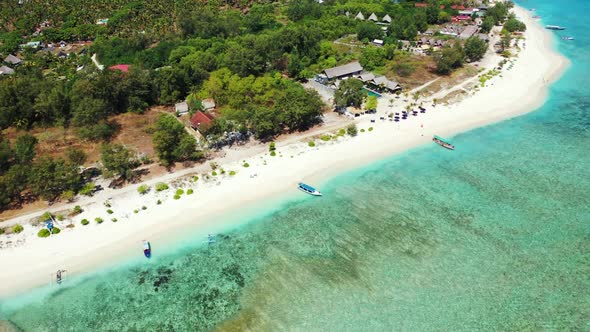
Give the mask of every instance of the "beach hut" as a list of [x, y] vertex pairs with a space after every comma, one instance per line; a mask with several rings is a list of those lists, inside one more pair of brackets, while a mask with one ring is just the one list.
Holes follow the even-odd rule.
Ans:
[[213, 99], [209, 98], [205, 99], [204, 98], [201, 102], [203, 107], [204, 108], [202, 109], [206, 111], [214, 109], [216, 106], [215, 102]]
[[372, 22], [377, 22], [378, 20], [377, 15], [376, 17], [375, 13], [371, 13], [371, 14], [368, 19], [369, 20], [374, 21]]
[[345, 12], [345, 16], [350, 17], [350, 13], [351, 12], [347, 11]]
[[361, 13], [363, 12], [358, 12], [358, 13], [355, 17], [355, 19], [364, 20], [365, 20], [365, 18], [363, 14]]
[[9, 63], [13, 65], [17, 65], [21, 63], [22, 61], [21, 59], [16, 56], [10, 54], [6, 57], [5, 57], [3, 61], [7, 63]]
[[124, 73], [125, 73], [129, 72], [130, 66], [131, 65], [125, 64], [119, 64], [117, 65], [116, 65], [109, 67], [109, 69], [115, 71], [113, 70], [118, 70]]
[[359, 62], [352, 62], [352, 63], [324, 70], [323, 74], [325, 75], [328, 80], [341, 79], [352, 76], [359, 75], [363, 71], [363, 67], [361, 66]]
[[10, 75], [14, 73], [14, 70], [12, 68], [5, 66], [0, 66], [0, 75]]
[[187, 103], [185, 100], [184, 102], [178, 103], [175, 104], [175, 111], [177, 115], [178, 116], [186, 114], [189, 112], [189, 108]]
[[212, 123], [213, 119], [214, 118], [210, 115], [201, 111], [197, 111], [190, 120], [191, 123], [191, 127], [199, 132], [199, 128], [201, 128], [204, 126], [208, 126]]
[[387, 23], [391, 23], [392, 21], [391, 17], [387, 14], [382, 18], [382, 22]]

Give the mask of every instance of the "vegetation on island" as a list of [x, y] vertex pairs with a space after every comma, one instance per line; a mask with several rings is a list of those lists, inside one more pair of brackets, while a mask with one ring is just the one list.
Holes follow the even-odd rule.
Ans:
[[[15, 208], [38, 199], [74, 201], [76, 195], [92, 195], [98, 188], [92, 181], [90, 166], [98, 165], [103, 174], [123, 182], [135, 179], [137, 166], [153, 159], [135, 145], [120, 143], [122, 118], [133, 119], [127, 128], [142, 127], [136, 140], [147, 138], [148, 151], [164, 166], [171, 167], [177, 162], [202, 161], [208, 148], [215, 148], [251, 137], [266, 142], [283, 133], [305, 130], [322, 121], [323, 104], [318, 93], [298, 84], [327, 68], [357, 60], [368, 70], [403, 77], [414, 74], [419, 63], [408, 49], [416, 45], [418, 35], [431, 27], [449, 23], [458, 10], [452, 8], [453, 0], [428, 1], [426, 7], [414, 6], [419, 1], [339, 0], [246, 1], [178, 1], [165, 5], [159, 0], [132, 1], [98, 0], [54, 0], [49, 7], [41, 0], [15, 1], [0, 5], [0, 59], [12, 54], [24, 61], [14, 67], [14, 74], [0, 76], [0, 210]], [[436, 60], [433, 72], [446, 75], [469, 61], [479, 60], [484, 53], [484, 43], [469, 38], [465, 43], [456, 41], [428, 54]], [[191, 114], [198, 110], [204, 111], [201, 100], [212, 97], [217, 108], [213, 122], [198, 127], [203, 139], [197, 143], [199, 135], [171, 114], [158, 114], [165, 107], [187, 99]], [[503, 23], [502, 49], [510, 47], [511, 33], [525, 30], [526, 26], [509, 13], [511, 2], [492, 5], [482, 19], [481, 31], [486, 32]], [[336, 92], [336, 107], [361, 106], [366, 98], [360, 81], [346, 80]], [[359, 12], [391, 17], [391, 23], [380, 25], [353, 17]], [[353, 47], [334, 42], [343, 38], [353, 38]], [[110, 70], [110, 65], [129, 65], [128, 70]], [[383, 47], [371, 46], [374, 39], [383, 39]], [[93, 54], [105, 69], [99, 70], [91, 58]], [[452, 40], [436, 32], [435, 38]]]

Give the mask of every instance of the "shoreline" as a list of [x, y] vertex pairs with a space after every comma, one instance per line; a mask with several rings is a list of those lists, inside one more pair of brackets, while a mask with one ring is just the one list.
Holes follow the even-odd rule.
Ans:
[[[94, 202], [83, 206], [85, 211], [72, 219], [76, 226], [72, 229], [61, 227], [62, 233], [55, 237], [45, 239], [37, 238], [37, 229], [30, 229], [13, 237], [26, 238], [26, 242], [18, 247], [0, 249], [0, 266], [4, 267], [0, 279], [0, 297], [11, 296], [48, 283], [48, 277], [58, 269], [67, 269], [70, 275], [77, 275], [132, 259], [141, 253], [141, 239], [149, 239], [159, 246], [182, 234], [187, 234], [197, 229], [204, 234], [208, 231], [240, 225], [244, 223], [216, 223], [218, 217], [245, 207], [248, 211], [262, 202], [288, 196], [298, 181], [320, 182], [339, 174], [419, 146], [429, 142], [433, 134], [449, 136], [508, 119], [533, 111], [543, 104], [547, 98], [549, 85], [563, 73], [569, 61], [555, 49], [553, 35], [532, 18], [528, 10], [515, 6], [514, 12], [527, 24], [526, 47], [519, 54], [511, 70], [503, 69], [502, 74], [489, 80], [487, 86], [456, 104], [432, 107], [427, 105], [428, 113], [409, 118], [399, 125], [393, 122], [377, 120], [370, 124], [371, 115], [355, 121], [358, 128], [368, 130], [353, 138], [347, 137], [327, 142], [315, 139], [316, 147], [308, 147], [308, 139], [293, 143], [277, 143], [277, 156], [271, 157], [265, 147], [253, 150], [259, 153], [253, 156], [245, 151], [237, 151], [226, 160], [216, 161], [228, 172], [232, 170], [238, 173], [234, 176], [228, 175], [213, 177], [208, 181], [199, 180], [195, 183], [184, 183], [184, 190], [194, 188], [194, 195], [185, 194], [178, 200], [173, 199], [175, 187], [160, 193], [154, 193], [153, 185], [158, 182], [169, 182], [192, 173], [212, 172], [207, 164], [147, 181], [152, 187], [152, 191], [142, 197], [136, 190], [139, 184], [129, 186], [112, 198], [113, 215], [107, 215], [103, 201], [108, 198], [101, 194], [89, 199]], [[404, 108], [396, 102], [393, 109], [388, 107], [386, 98], [380, 98], [377, 119], [390, 111], [399, 111]], [[90, 225], [82, 226], [79, 221], [83, 218], [89, 219]], [[103, 218], [104, 222], [98, 226], [94, 220], [95, 216]], [[247, 168], [242, 166], [243, 159], [251, 165]], [[118, 223], [111, 222], [111, 217], [117, 217]], [[162, 205], [155, 205], [158, 199], [162, 200]]]

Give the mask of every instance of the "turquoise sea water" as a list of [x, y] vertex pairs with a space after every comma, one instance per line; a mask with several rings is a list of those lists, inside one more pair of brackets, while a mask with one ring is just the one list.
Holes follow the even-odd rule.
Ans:
[[552, 87], [549, 101], [539, 110], [523, 117], [452, 137], [458, 151], [450, 152], [431, 144], [329, 180], [321, 188], [325, 196], [317, 200], [311, 197], [286, 202], [260, 214], [240, 228], [226, 231], [212, 247], [187, 245], [148, 264], [127, 265], [79, 280], [43, 297], [35, 293], [2, 302], [0, 316], [26, 331], [197, 331], [202, 330], [305, 331], [590, 331], [590, 90], [589, 24], [581, 13], [590, 12], [590, 2], [569, 0], [561, 1], [538, 0], [519, 3], [535, 8], [546, 24], [566, 25], [575, 42], [560, 41], [558, 48], [572, 60], [572, 68]]

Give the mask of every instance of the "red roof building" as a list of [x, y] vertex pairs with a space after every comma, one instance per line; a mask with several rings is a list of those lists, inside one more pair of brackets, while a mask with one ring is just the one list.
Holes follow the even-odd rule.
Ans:
[[196, 130], [202, 125], [209, 125], [213, 121], [213, 117], [212, 116], [201, 111], [198, 111], [192, 116], [190, 120], [191, 124], [191, 127]]
[[415, 7], [420, 7], [425, 8], [423, 7], [428, 7], [428, 4], [426, 3], [415, 3]]
[[111, 70], [119, 70], [125, 73], [129, 72], [130, 65], [124, 64], [117, 64], [119, 65], [115, 65], [108, 68]]

